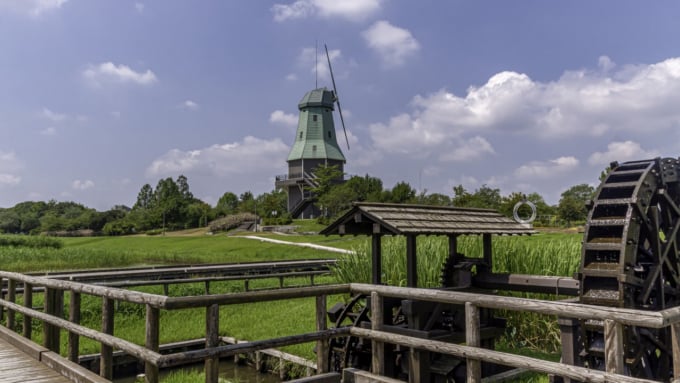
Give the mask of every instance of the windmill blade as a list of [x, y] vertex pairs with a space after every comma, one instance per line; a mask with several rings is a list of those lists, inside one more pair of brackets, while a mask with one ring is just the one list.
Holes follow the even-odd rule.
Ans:
[[324, 46], [327, 58], [330, 73], [332, 81], [335, 98], [335, 102], [337, 103], [339, 115], [340, 115], [342, 125], [344, 134], [346, 139], [347, 148], [350, 149], [350, 147], [346, 130], [343, 116], [339, 100], [339, 96], [337, 90], [336, 84], [335, 82], [328, 50], [325, 43]]

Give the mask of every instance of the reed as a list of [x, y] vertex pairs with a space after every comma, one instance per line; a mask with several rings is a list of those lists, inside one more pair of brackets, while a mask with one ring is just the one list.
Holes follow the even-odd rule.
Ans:
[[[577, 235], [552, 234], [529, 237], [507, 236], [494, 238], [492, 242], [493, 262], [493, 271], [500, 273], [513, 273], [570, 277], [579, 268], [581, 237]], [[495, 314], [504, 317], [508, 320], [507, 332], [500, 342], [503, 346], [529, 348], [549, 352], [557, 352], [560, 347], [559, 328], [554, 317], [507, 311], [500, 311]], [[448, 240], [444, 237], [423, 237], [417, 237], [417, 263], [419, 287], [432, 288], [441, 286], [442, 269], [448, 256]], [[404, 237], [384, 237], [382, 243], [382, 281], [388, 285], [406, 286], [406, 269], [405, 264], [406, 242]], [[355, 253], [341, 256], [333, 272], [339, 283], [357, 282], [370, 283], [371, 277], [371, 248], [369, 242], [355, 248]], [[482, 257], [482, 239], [478, 235], [458, 238], [458, 252], [468, 257]], [[546, 295], [499, 292], [503, 294], [539, 299], [556, 299], [555, 296]]]

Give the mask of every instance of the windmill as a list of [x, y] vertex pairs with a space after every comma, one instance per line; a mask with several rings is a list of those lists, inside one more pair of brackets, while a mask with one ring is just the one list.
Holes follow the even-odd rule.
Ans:
[[[325, 44], [324, 45], [333, 87], [332, 91], [325, 87], [314, 89], [306, 93], [298, 104], [299, 118], [295, 139], [287, 159], [288, 167], [288, 174], [277, 176], [275, 184], [276, 188], [286, 190], [288, 197], [288, 211], [293, 218], [312, 218], [320, 215], [321, 211], [314, 203], [317, 197], [308, 190], [317, 186], [314, 170], [319, 166], [335, 166], [343, 175], [346, 159], [337, 142], [333, 114], [336, 104], [339, 113], [348, 150], [349, 144], [328, 50]], [[340, 183], [345, 181], [342, 174], [335, 182]]]

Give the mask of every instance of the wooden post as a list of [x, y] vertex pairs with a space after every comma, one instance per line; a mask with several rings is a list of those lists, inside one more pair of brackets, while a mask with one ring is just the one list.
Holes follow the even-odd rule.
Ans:
[[249, 290], [249, 281], [250, 280], [246, 279], [244, 281], [244, 289], [247, 293]]
[[[146, 305], [146, 334], [145, 347], [150, 350], [155, 352], [159, 352], [159, 322], [160, 314], [159, 309], [150, 305]], [[159, 383], [159, 368], [151, 363], [145, 361], [145, 383]]]
[[[214, 304], [206, 307], [206, 341], [205, 348], [211, 348], [219, 346], [219, 305]], [[205, 359], [205, 383], [218, 383], [219, 367], [219, 357], [216, 356]]]
[[[320, 374], [329, 372], [329, 339], [323, 339], [318, 341], [317, 342], [317, 374]], [[323, 331], [327, 329], [327, 320], [326, 315], [327, 303], [327, 299], [326, 295], [320, 295], [316, 297], [316, 327], [317, 331]]]
[[[381, 331], [384, 323], [384, 311], [383, 298], [375, 291], [371, 293], [371, 326], [372, 330]], [[384, 342], [372, 341], [372, 373], [377, 375], [384, 376], [385, 374], [385, 357]]]
[[671, 325], [672, 352], [673, 358], [673, 375], [676, 379], [680, 377], [680, 323], [677, 322], [672, 324]]
[[484, 261], [488, 268], [486, 271], [493, 272], [493, 266], [492, 249], [491, 234], [485, 233], [487, 234], [483, 234], [483, 255]]
[[[113, 299], [102, 297], [102, 332], [106, 334], [113, 335], [114, 331], [114, 301]], [[100, 376], [111, 381], [113, 377], [113, 347], [101, 343]]]
[[[26, 283], [24, 283], [24, 291], [23, 298], [24, 306], [32, 310], [33, 302], [33, 293], [32, 295], [33, 285]], [[23, 319], [23, 336], [28, 339], [32, 339], [32, 318], [29, 316], [24, 314]]]
[[205, 295], [210, 295], [210, 281], [207, 280], [204, 282], [205, 286]]
[[163, 295], [168, 296], [169, 296], [169, 289], [168, 284], [164, 284], [162, 285], [163, 289]]
[[[0, 325], [3, 320], [4, 318], [4, 306], [0, 306]], [[3, 279], [4, 278], [0, 277], [0, 299], [4, 299], [4, 296], [2, 292]]]
[[[69, 321], [75, 324], [80, 324], [81, 314], [81, 294], [76, 292], [70, 291], [69, 316]], [[73, 332], [69, 332], [68, 337], [68, 359], [76, 364], [78, 362], [79, 348], [79, 335]]]
[[[480, 320], [478, 307], [469, 302], [465, 303], [465, 309], [466, 341], [466, 346], [476, 347], [480, 347]], [[466, 359], [467, 369], [467, 383], [481, 383], [481, 361], [468, 358]]]
[[[50, 288], [45, 288], [44, 299], [44, 312], [52, 316], [61, 317], [63, 310], [63, 291]], [[60, 347], [60, 328], [56, 326], [47, 323], [43, 323], [43, 345], [48, 349], [58, 354]]]
[[416, 235], [410, 234], [406, 236], [406, 253], [407, 261], [406, 259], [407, 282], [407, 287], [417, 287], [418, 278], [417, 277], [417, 265], [416, 242]]
[[381, 284], [382, 271], [381, 268], [381, 235], [378, 233], [374, 233], [372, 236], [372, 284]]
[[459, 262], [456, 258], [457, 256], [457, 235], [450, 235], [448, 236], [449, 248], [449, 259], [452, 259], [450, 258], [456, 259], [455, 263]]
[[[16, 281], [9, 278], [7, 288], [7, 300], [10, 302], [15, 303], [16, 299]], [[7, 328], [14, 331], [16, 314], [14, 310], [7, 309]], [[1, 284], [0, 287], [1, 290]]]
[[623, 326], [611, 319], [604, 320], [605, 350], [605, 370], [609, 373], [624, 374], [624, 359], [623, 336]]
[[264, 368], [264, 364], [262, 359], [262, 353], [259, 351], [255, 351], [255, 367], [257, 372], [259, 373], [263, 372]]

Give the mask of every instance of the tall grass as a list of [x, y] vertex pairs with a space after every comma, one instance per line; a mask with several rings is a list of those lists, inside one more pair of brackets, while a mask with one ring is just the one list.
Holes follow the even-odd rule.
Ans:
[[[499, 273], [511, 273], [570, 277], [578, 268], [580, 260], [580, 235], [537, 235], [533, 237], [495, 237], [492, 242], [493, 262], [493, 271]], [[509, 347], [527, 347], [553, 353], [560, 348], [559, 328], [554, 317], [509, 311], [498, 312], [498, 316], [505, 316], [508, 321], [507, 333], [502, 341]], [[444, 237], [423, 237], [417, 237], [416, 243], [418, 280], [419, 286], [428, 288], [441, 286], [442, 269], [448, 256], [448, 239]], [[402, 237], [384, 237], [382, 243], [382, 281], [389, 285], [406, 286], [406, 240]], [[345, 283], [356, 282], [369, 283], [371, 279], [371, 250], [370, 243], [355, 248], [355, 254], [341, 256], [333, 272], [339, 282]], [[477, 235], [458, 238], [458, 252], [468, 257], [482, 257], [482, 238]], [[503, 294], [540, 299], [555, 299], [554, 296], [547, 295], [499, 292]]]

